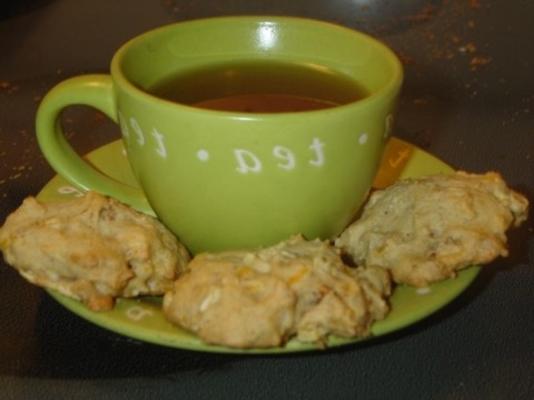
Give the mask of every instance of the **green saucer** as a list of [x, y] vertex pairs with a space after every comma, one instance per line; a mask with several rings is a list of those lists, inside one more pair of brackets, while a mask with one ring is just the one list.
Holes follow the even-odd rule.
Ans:
[[[64, 296], [52, 290], [48, 290], [49, 294], [73, 313], [97, 325], [123, 335], [143, 341], [171, 347], [208, 352], [249, 353], [280, 353], [315, 350], [319, 350], [318, 346], [291, 340], [284, 347], [267, 349], [251, 349], [243, 350], [205, 344], [194, 335], [171, 324], [165, 320], [161, 310], [161, 299], [152, 297], [137, 299], [118, 299], [114, 310], [103, 312], [93, 312], [77, 301]], [[434, 284], [428, 288], [420, 289], [404, 286], [397, 286], [390, 300], [392, 309], [385, 319], [372, 325], [372, 337], [380, 336], [403, 328], [419, 321], [443, 307], [459, 295], [472, 283], [479, 271], [479, 267], [471, 267], [460, 272], [456, 278]], [[452, 172], [451, 168], [438, 159], [418, 148], [396, 138], [392, 138], [386, 151], [375, 185], [377, 187], [387, 186], [399, 178], [414, 177], [442, 172]], [[117, 180], [133, 186], [137, 186], [129, 166], [121, 141], [115, 141], [90, 153], [87, 157], [94, 166]], [[57, 175], [39, 193], [38, 198], [43, 201], [57, 201], [82, 195], [81, 191]], [[350, 339], [331, 337], [328, 342], [328, 347], [334, 347], [368, 339], [364, 338]]]

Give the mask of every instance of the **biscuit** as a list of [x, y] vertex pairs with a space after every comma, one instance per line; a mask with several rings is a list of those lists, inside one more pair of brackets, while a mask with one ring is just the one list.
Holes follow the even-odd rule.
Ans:
[[361, 218], [355, 222], [336, 240], [335, 245], [350, 255], [356, 264], [381, 267], [391, 271], [394, 282], [422, 287], [443, 279], [454, 277], [457, 271], [471, 265], [487, 264], [499, 256], [508, 256], [506, 230], [511, 226], [517, 226], [527, 219], [528, 203], [526, 198], [508, 188], [500, 175], [494, 172], [479, 175], [460, 172], [449, 175], [438, 175], [402, 180], [387, 188], [373, 193], [363, 211]]
[[164, 296], [163, 309], [165, 316], [172, 322], [193, 332], [208, 343], [242, 348], [279, 346], [295, 335], [299, 341], [324, 343], [329, 335], [348, 337], [367, 336], [374, 320], [383, 319], [389, 310], [387, 299], [391, 291], [389, 275], [381, 269], [352, 269], [343, 264], [337, 251], [327, 243], [318, 240], [308, 241], [297, 235], [289, 240], [268, 248], [256, 251], [233, 251], [214, 254], [205, 253], [196, 256], [188, 266], [189, 270], [176, 281], [173, 289]]
[[44, 204], [32, 197], [27, 198], [19, 208], [7, 218], [5, 223], [0, 229], [0, 246], [6, 262], [16, 268], [24, 278], [37, 285], [56, 290], [65, 295], [83, 301], [91, 310], [104, 310], [112, 308], [116, 297], [134, 297], [142, 295], [161, 295], [172, 287], [173, 282], [184, 269], [189, 259], [187, 251], [165, 227], [155, 219], [134, 210], [112, 199], [90, 191], [81, 198], [69, 201]]

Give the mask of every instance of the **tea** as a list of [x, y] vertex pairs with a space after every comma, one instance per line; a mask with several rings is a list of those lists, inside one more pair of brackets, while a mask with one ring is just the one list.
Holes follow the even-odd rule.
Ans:
[[360, 100], [368, 95], [367, 91], [351, 78], [321, 66], [292, 64], [270, 61], [256, 61], [218, 65], [185, 73], [164, 80], [149, 88], [149, 92], [157, 96], [171, 101], [207, 109], [255, 113], [278, 113], [324, 109]]

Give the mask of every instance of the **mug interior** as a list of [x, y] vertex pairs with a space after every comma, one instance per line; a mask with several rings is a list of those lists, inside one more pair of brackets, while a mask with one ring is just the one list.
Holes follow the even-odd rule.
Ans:
[[174, 24], [148, 32], [126, 43], [117, 53], [112, 62], [112, 73], [116, 79], [131, 89], [145, 92], [159, 82], [173, 76], [211, 65], [223, 64], [229, 61], [236, 63], [258, 60], [278, 61], [327, 70], [343, 74], [354, 80], [369, 93], [371, 98], [393, 91], [399, 86], [402, 79], [402, 69], [399, 61], [392, 51], [383, 44], [367, 35], [329, 23], [292, 17], [217, 17]]

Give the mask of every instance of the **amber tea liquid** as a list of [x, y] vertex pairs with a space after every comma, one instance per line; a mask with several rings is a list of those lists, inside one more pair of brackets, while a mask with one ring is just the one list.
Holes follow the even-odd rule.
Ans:
[[353, 79], [320, 66], [283, 63], [271, 61], [252, 61], [212, 66], [173, 76], [159, 82], [150, 88], [149, 92], [161, 98], [175, 102], [207, 109], [251, 113], [276, 113], [315, 110], [329, 108], [357, 101], [368, 96], [368, 92]]

